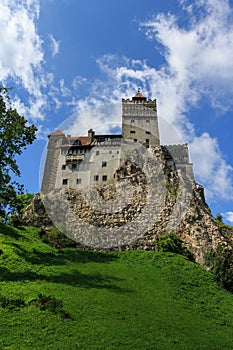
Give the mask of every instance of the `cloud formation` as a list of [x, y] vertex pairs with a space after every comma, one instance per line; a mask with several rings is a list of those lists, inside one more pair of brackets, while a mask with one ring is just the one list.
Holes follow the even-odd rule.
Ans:
[[[197, 134], [194, 126], [188, 119], [188, 112], [197, 107], [201, 97], [209, 100], [210, 106], [223, 113], [232, 108], [233, 50], [233, 12], [228, 0], [200, 0], [194, 1], [180, 0], [180, 16], [161, 13], [140, 25], [140, 29], [144, 31], [147, 39], [152, 41], [156, 48], [155, 55], [163, 55], [164, 63], [162, 67], [149, 66], [147, 62], [113, 55], [106, 55], [96, 61], [105, 78], [101, 80], [96, 79], [91, 82], [84, 77], [74, 77], [72, 87], [66, 86], [64, 79], [60, 79], [57, 86], [54, 86], [54, 76], [44, 69], [44, 42], [38, 33], [36, 23], [39, 17], [40, 0], [0, 0], [0, 81], [4, 85], [12, 81], [23, 93], [14, 96], [15, 105], [19, 112], [32, 119], [44, 119], [44, 111], [52, 107], [56, 110], [65, 104], [73, 110], [73, 121], [78, 120], [78, 132], [85, 133], [87, 129], [96, 125], [102, 126], [101, 132], [111, 132], [113, 125], [119, 125], [121, 116], [119, 100], [123, 97], [132, 97], [139, 85], [144, 94], [150, 98], [157, 98], [160, 118], [164, 118], [177, 131], [178, 137], [173, 139], [173, 134], [161, 125], [161, 136], [163, 143], [176, 143], [181, 141], [190, 143], [191, 157], [194, 163], [197, 179], [206, 187], [208, 198], [216, 198], [233, 199], [232, 168], [226, 161], [221, 153], [217, 140], [208, 133]], [[59, 53], [59, 43], [51, 33], [49, 37], [53, 57]], [[84, 87], [90, 92], [81, 100], [79, 92]], [[72, 133], [77, 132], [73, 128]]]
[[233, 212], [231, 211], [227, 212], [222, 214], [222, 215], [225, 220], [232, 224], [233, 224]]
[[59, 53], [60, 49], [60, 41], [58, 41], [54, 38], [52, 34], [48, 34], [50, 35], [48, 36], [51, 43], [50, 46], [52, 53], [52, 57], [56, 56]]
[[[119, 57], [112, 55], [106, 55], [97, 61], [101, 70], [106, 76], [105, 81], [94, 81], [89, 97], [80, 101], [73, 101], [80, 122], [80, 111], [85, 107], [98, 107], [99, 102], [116, 101], [123, 97], [130, 97], [134, 95], [137, 87], [141, 87], [144, 94], [151, 98], [157, 97], [160, 116], [166, 119], [177, 131], [183, 141], [190, 144], [191, 157], [194, 162], [196, 178], [205, 186], [208, 200], [219, 198], [233, 200], [233, 186], [232, 175], [233, 169], [225, 160], [218, 145], [218, 141], [207, 132], [197, 136], [194, 125], [187, 119], [188, 111], [198, 107], [198, 103], [203, 97], [210, 102], [211, 107], [219, 109], [223, 113], [232, 107], [232, 93], [230, 88], [233, 76], [233, 45], [232, 41], [233, 33], [233, 12], [228, 1], [208, 0], [188, 1], [182, 0], [180, 4], [182, 10], [180, 18], [170, 14], [158, 14], [146, 22], [141, 24], [147, 38], [153, 41], [164, 58], [164, 65], [159, 68], [149, 66], [146, 61], [133, 60], [125, 57]], [[176, 142], [167, 131], [162, 129], [162, 141], [168, 144]], [[107, 116], [99, 115], [95, 113], [95, 121], [101, 123], [107, 120]], [[82, 127], [89, 126], [90, 118], [86, 118], [86, 122]], [[185, 23], [182, 18], [186, 18]]]
[[15, 105], [21, 113], [33, 119], [44, 119], [43, 110], [47, 103], [47, 98], [43, 91], [51, 81], [52, 75], [45, 72], [43, 68], [44, 59], [43, 42], [37, 32], [35, 24], [39, 16], [39, 0], [2, 0], [0, 4], [0, 25], [1, 29], [0, 34], [0, 80], [2, 85], [8, 86], [8, 84], [20, 87], [21, 92], [27, 97], [23, 99], [16, 95], [16, 91], [14, 89], [15, 99]]

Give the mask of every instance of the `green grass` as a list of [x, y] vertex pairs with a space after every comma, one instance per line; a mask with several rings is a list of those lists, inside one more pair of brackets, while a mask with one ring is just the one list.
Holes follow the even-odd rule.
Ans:
[[[41, 242], [38, 236], [38, 230], [34, 228], [14, 229], [0, 224], [0, 248], [4, 252], [0, 256], [0, 349], [22, 350], [27, 349], [49, 349], [56, 350], [68, 349], [103, 350], [107, 349], [176, 350], [216, 350], [233, 348], [233, 295], [219, 288], [212, 280], [212, 276], [200, 266], [189, 261], [183, 257], [175, 254], [140, 251], [133, 251], [110, 253], [101, 253], [68, 248], [57, 250]], [[62, 312], [52, 308], [41, 309], [36, 301], [39, 294], [62, 303]]]

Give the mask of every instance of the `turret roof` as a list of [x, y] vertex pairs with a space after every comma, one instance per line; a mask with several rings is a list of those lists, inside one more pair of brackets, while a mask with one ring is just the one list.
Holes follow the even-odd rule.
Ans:
[[140, 90], [140, 88], [138, 88], [138, 91], [137, 94], [131, 99], [136, 100], [146, 100], [146, 97], [143, 96]]

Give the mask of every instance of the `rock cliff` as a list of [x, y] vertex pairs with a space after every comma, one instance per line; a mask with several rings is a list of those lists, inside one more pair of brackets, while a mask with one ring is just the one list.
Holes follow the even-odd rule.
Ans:
[[[174, 232], [182, 238], [185, 247], [193, 253], [196, 261], [202, 265], [205, 265], [204, 256], [205, 252], [211, 249], [216, 249], [220, 243], [231, 244], [232, 231], [220, 228], [211, 214], [210, 210], [205, 201], [203, 188], [194, 181], [189, 181], [177, 166], [168, 167], [164, 157], [164, 150], [158, 146], [153, 151], [158, 163], [157, 171], [151, 176], [159, 178], [161, 171], [164, 176], [156, 184], [156, 188], [151, 184], [144, 171], [134, 163], [126, 161], [118, 168], [115, 174], [116, 182], [100, 187], [95, 187], [80, 191], [69, 189], [51, 191], [48, 196], [37, 194], [25, 212], [23, 218], [27, 225], [41, 227], [48, 230], [55, 223], [60, 230], [86, 247], [104, 249], [134, 249], [155, 250], [155, 239], [160, 235], [165, 233]], [[94, 237], [89, 231], [89, 227], [98, 227], [98, 238]], [[82, 237], [76, 229], [80, 222], [85, 223], [82, 227]], [[121, 232], [122, 236], [115, 241], [115, 236]], [[136, 229], [130, 224], [136, 222]], [[94, 244], [90, 245], [90, 240], [94, 240]], [[66, 223], [68, 223], [69, 229], [67, 229]], [[137, 234], [141, 230], [142, 234]]]

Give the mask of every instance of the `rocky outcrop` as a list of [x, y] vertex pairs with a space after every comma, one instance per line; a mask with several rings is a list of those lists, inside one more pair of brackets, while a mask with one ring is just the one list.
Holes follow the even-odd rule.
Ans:
[[53, 224], [46, 211], [40, 193], [36, 193], [32, 201], [28, 207], [25, 210], [22, 217], [24, 223], [29, 226], [39, 227], [45, 229], [50, 227], [54, 225]]
[[[205, 265], [204, 256], [205, 252], [211, 249], [216, 249], [220, 243], [229, 244], [230, 231], [226, 232], [217, 225], [205, 201], [203, 188], [192, 180], [187, 179], [185, 174], [174, 166], [168, 168], [164, 160], [163, 153], [159, 147], [154, 151], [158, 164], [157, 172], [153, 174], [153, 178], [161, 178], [156, 183], [156, 189], [148, 176], [135, 164], [126, 161], [116, 172], [116, 182], [102, 187], [94, 187], [79, 191], [71, 189], [51, 191], [47, 196], [36, 194], [32, 202], [25, 212], [23, 218], [27, 224], [47, 229], [55, 224], [67, 235], [86, 247], [111, 250], [116, 249], [138, 249], [155, 250], [155, 239], [163, 233], [175, 232], [181, 237], [185, 246], [194, 254], [196, 262]], [[90, 233], [93, 227], [98, 228], [94, 234]], [[82, 229], [82, 234], [80, 234], [80, 224]], [[161, 170], [164, 176], [160, 177]]]

